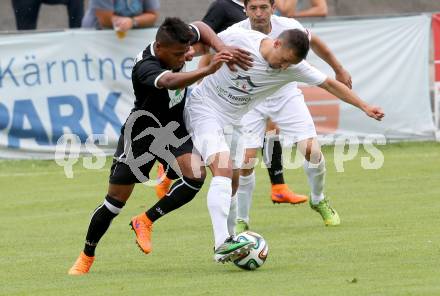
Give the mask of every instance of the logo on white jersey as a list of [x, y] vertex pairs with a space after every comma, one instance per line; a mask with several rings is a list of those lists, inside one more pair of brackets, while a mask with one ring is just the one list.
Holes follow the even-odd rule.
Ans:
[[169, 108], [171, 108], [176, 105], [180, 103], [183, 99], [185, 94], [185, 88], [181, 89], [171, 90], [168, 90], [168, 94], [170, 99], [169, 104]]
[[247, 94], [251, 94], [251, 92], [254, 88], [259, 87], [253, 83], [250, 76], [245, 76], [237, 75], [237, 77], [230, 80], [235, 81], [235, 86], [230, 86], [229, 89], [231, 89]]

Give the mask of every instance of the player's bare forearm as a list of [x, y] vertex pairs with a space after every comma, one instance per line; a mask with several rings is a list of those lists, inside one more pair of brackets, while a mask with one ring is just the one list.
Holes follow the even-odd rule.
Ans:
[[322, 85], [318, 85], [323, 88], [345, 102], [350, 104], [364, 111], [366, 115], [379, 121], [385, 116], [384, 111], [380, 107], [368, 104], [362, 100], [351, 90], [346, 86], [340, 82], [336, 80], [331, 78], [327, 78]]
[[189, 72], [184, 72], [174, 73], [170, 72], [163, 75], [159, 80], [157, 84], [160, 87], [172, 90], [183, 88], [187, 87], [208, 75], [207, 67], [205, 67]]
[[348, 71], [346, 71], [342, 65], [333, 53], [329, 48], [320, 38], [313, 34], [312, 35], [310, 44], [314, 53], [328, 64], [332, 68], [336, 75], [336, 79], [344, 84], [351, 89], [352, 87], [352, 83], [351, 76]]
[[332, 78], [327, 78], [322, 85], [318, 85], [322, 88], [339, 98], [343, 101], [356, 107], [364, 111], [367, 106], [367, 103], [366, 103], [359, 98], [355, 93], [346, 86], [340, 82]]
[[192, 45], [192, 46], [194, 50], [195, 54], [194, 56], [199, 56], [209, 54], [209, 51], [210, 47], [200, 42], [198, 42]]
[[181, 72], [177, 73], [169, 72], [165, 74], [160, 78], [158, 82], [158, 86], [173, 90], [186, 87], [207, 76], [217, 71], [224, 63], [228, 63], [232, 60], [232, 56], [229, 51], [224, 50], [214, 55], [212, 60], [209, 65], [200, 68], [194, 71], [188, 72]]
[[[204, 54], [200, 59], [198, 64], [198, 68], [206, 67], [207, 66], [211, 63], [213, 56], [212, 54]], [[199, 83], [201, 83], [202, 80], [200, 80], [196, 82]]]
[[197, 21], [192, 23], [192, 25], [196, 26], [198, 29], [200, 33], [200, 41], [205, 44], [215, 49], [217, 52], [222, 50], [225, 45], [212, 29], [207, 25], [201, 21]]

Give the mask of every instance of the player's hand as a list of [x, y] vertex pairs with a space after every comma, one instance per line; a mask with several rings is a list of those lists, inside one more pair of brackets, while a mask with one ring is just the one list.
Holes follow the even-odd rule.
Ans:
[[352, 79], [350, 73], [343, 68], [342, 69], [334, 73], [336, 74], [335, 76], [336, 80], [337, 80], [344, 84], [350, 89], [352, 89]]
[[385, 116], [384, 112], [381, 108], [377, 106], [367, 105], [364, 109], [364, 111], [368, 116], [373, 118], [379, 121], [381, 121], [384, 116]]
[[227, 63], [227, 65], [231, 71], [237, 71], [236, 65], [243, 69], [247, 71], [247, 70], [253, 66], [253, 60], [251, 57], [249, 52], [243, 49], [233, 46], [226, 46], [221, 50], [223, 51], [227, 51], [231, 53], [233, 57], [231, 61]]
[[207, 71], [208, 75], [213, 73], [220, 69], [223, 64], [224, 63], [228, 63], [232, 61], [233, 60], [233, 56], [232, 55], [229, 51], [225, 50], [223, 50], [214, 55], [210, 63], [207, 67]]

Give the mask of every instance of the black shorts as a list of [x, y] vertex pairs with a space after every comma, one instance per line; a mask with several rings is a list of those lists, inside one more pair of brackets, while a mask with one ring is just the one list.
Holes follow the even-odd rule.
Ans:
[[[124, 162], [126, 156], [124, 153], [124, 136], [121, 134], [118, 141], [118, 145], [114, 157], [110, 172], [109, 181], [110, 184], [129, 185], [136, 183], [140, 183], [148, 181], [150, 172], [156, 160], [164, 165], [167, 177], [171, 179], [176, 179], [179, 177], [176, 172], [174, 172], [165, 160], [159, 157], [150, 154], [152, 157], [142, 165], [134, 172], [130, 166]], [[190, 138], [177, 148], [172, 146], [168, 149], [175, 158], [185, 154], [193, 152], [193, 144], [191, 138]], [[132, 150], [134, 157], [138, 157], [144, 153], [147, 152], [152, 140], [147, 138], [147, 140], [143, 141], [139, 144], [132, 147]], [[136, 175], [140, 176], [142, 178], [138, 178]]]

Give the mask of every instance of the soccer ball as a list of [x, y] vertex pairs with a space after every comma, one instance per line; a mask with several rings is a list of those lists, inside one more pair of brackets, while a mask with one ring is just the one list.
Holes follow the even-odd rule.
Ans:
[[269, 250], [268, 245], [263, 237], [257, 233], [250, 231], [246, 231], [237, 235], [236, 238], [237, 241], [251, 241], [255, 243], [254, 247], [248, 252], [242, 255], [233, 261], [235, 265], [242, 269], [249, 270], [254, 270], [262, 266], [266, 260]]

